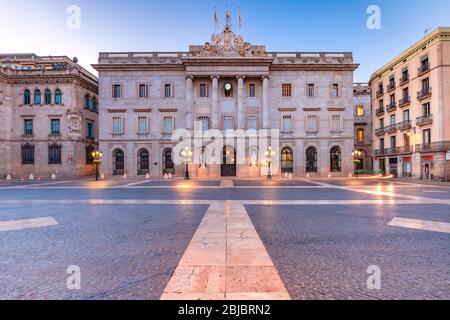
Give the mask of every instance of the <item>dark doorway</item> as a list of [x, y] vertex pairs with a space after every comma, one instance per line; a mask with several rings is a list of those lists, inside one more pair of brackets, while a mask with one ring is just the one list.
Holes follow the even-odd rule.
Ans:
[[149, 153], [147, 149], [140, 149], [138, 153], [138, 175], [146, 175], [150, 173], [149, 167], [150, 169], [149, 160]]
[[172, 159], [172, 149], [165, 149], [163, 152], [163, 174], [170, 174], [174, 175], [175, 173], [175, 168], [174, 163]]
[[118, 149], [116, 149], [113, 153], [113, 175], [123, 175], [125, 174], [124, 165], [124, 153], [122, 150]]
[[223, 149], [223, 160], [221, 168], [221, 176], [224, 177], [234, 177], [237, 175], [236, 156], [236, 151], [233, 147], [227, 146], [226, 145]]

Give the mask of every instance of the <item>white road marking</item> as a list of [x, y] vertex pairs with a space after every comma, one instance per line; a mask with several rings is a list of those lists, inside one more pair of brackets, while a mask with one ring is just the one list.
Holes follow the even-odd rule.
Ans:
[[205, 216], [162, 295], [160, 300], [239, 300], [243, 299], [266, 300], [290, 300], [290, 296], [284, 286], [272, 261], [256, 231], [243, 205], [228, 201], [214, 201]]
[[36, 183], [32, 183], [27, 185], [17, 186], [6, 187], [6, 189], [29, 189], [36, 188], [42, 186], [46, 186], [62, 184], [75, 182], [77, 181], [72, 180], [70, 181], [60, 181], [54, 182]]
[[58, 224], [56, 220], [52, 217], [46, 217], [42, 218], [26, 219], [20, 220], [6, 221], [0, 222], [0, 232], [13, 231], [28, 229], [39, 228], [51, 226], [54, 226]]
[[394, 218], [389, 224], [389, 226], [406, 228], [420, 230], [437, 232], [444, 233], [450, 233], [450, 223], [439, 222], [423, 220], [412, 219], [400, 218]]
[[423, 193], [449, 193], [446, 191], [431, 190], [430, 190], [424, 190]]

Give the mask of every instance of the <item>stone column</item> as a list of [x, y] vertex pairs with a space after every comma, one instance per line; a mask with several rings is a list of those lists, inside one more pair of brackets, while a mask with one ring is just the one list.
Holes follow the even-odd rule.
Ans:
[[238, 86], [237, 105], [237, 115], [238, 129], [244, 129], [245, 127], [245, 122], [244, 115], [245, 117], [244, 106], [244, 81], [245, 77], [243, 76], [238, 76], [237, 78], [238, 82]]
[[270, 127], [269, 114], [269, 77], [267, 76], [263, 76], [262, 79], [263, 83], [262, 88], [262, 104], [263, 124], [263, 128], [265, 129], [269, 129]]
[[194, 128], [194, 114], [193, 97], [194, 93], [193, 82], [193, 77], [191, 76], [187, 76], [186, 79], [186, 129], [189, 130], [193, 130]]
[[219, 129], [219, 76], [212, 76], [212, 125], [212, 129]]

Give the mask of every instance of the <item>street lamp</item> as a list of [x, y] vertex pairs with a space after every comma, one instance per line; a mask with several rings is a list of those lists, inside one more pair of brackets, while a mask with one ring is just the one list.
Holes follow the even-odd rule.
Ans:
[[275, 155], [275, 152], [273, 151], [271, 146], [269, 146], [265, 153], [266, 161], [266, 162], [268, 165], [267, 179], [270, 180], [272, 179], [271, 164], [272, 166], [272, 159]]
[[93, 164], [97, 165], [96, 166], [96, 181], [99, 181], [99, 166], [101, 163], [101, 159], [103, 155], [103, 153], [102, 152], [97, 150], [97, 151], [92, 152]]
[[180, 152], [184, 160], [185, 166], [185, 176], [184, 180], [190, 180], [189, 167], [193, 153], [189, 147], [188, 146]]
[[356, 150], [352, 152], [354, 167], [354, 175], [357, 176], [358, 176], [358, 172], [357, 167], [360, 162], [359, 158], [361, 157], [362, 153], [360, 150]]

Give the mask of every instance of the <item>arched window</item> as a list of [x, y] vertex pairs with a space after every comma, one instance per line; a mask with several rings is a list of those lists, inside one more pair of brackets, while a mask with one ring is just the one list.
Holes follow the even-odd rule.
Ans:
[[150, 167], [149, 158], [149, 153], [147, 149], [140, 149], [138, 152], [137, 158], [138, 164], [138, 175], [144, 175], [149, 174]]
[[315, 147], [309, 147], [306, 151], [306, 172], [309, 173], [315, 173], [318, 171], [317, 166], [317, 162], [318, 158], [317, 157], [317, 151]]
[[46, 105], [50, 105], [51, 103], [51, 98], [52, 94], [50, 90], [48, 89], [45, 90], [44, 98], [44, 102]]
[[125, 165], [124, 160], [124, 153], [122, 150], [118, 149], [115, 149], [113, 153], [113, 175], [124, 175], [125, 171], [124, 169]]
[[84, 109], [89, 109], [90, 103], [90, 99], [89, 95], [85, 95], [84, 100]]
[[94, 146], [90, 145], [86, 146], [86, 164], [88, 165], [92, 165], [94, 161], [92, 154], [95, 150]]
[[286, 147], [282, 150], [281, 155], [281, 170], [282, 174], [287, 173], [293, 173], [294, 165], [293, 152], [291, 148], [287, 147]]
[[34, 92], [34, 104], [36, 105], [40, 105], [41, 103], [41, 91], [38, 89], [37, 88]]
[[174, 163], [172, 159], [172, 149], [168, 148], [163, 151], [163, 174], [175, 174], [175, 168]]
[[34, 164], [34, 146], [28, 143], [24, 145], [23, 144], [21, 148], [22, 158], [22, 164], [26, 165], [27, 164]]
[[23, 96], [24, 98], [24, 105], [30, 105], [31, 103], [31, 94], [30, 90], [26, 89], [24, 92]]
[[332, 148], [330, 152], [330, 171], [333, 172], [341, 172], [341, 149], [338, 147], [336, 146]]
[[55, 143], [54, 143], [49, 146], [49, 164], [61, 164], [61, 145], [59, 145]]
[[61, 105], [62, 103], [62, 93], [60, 89], [56, 89], [55, 92], [55, 104], [57, 105]]

